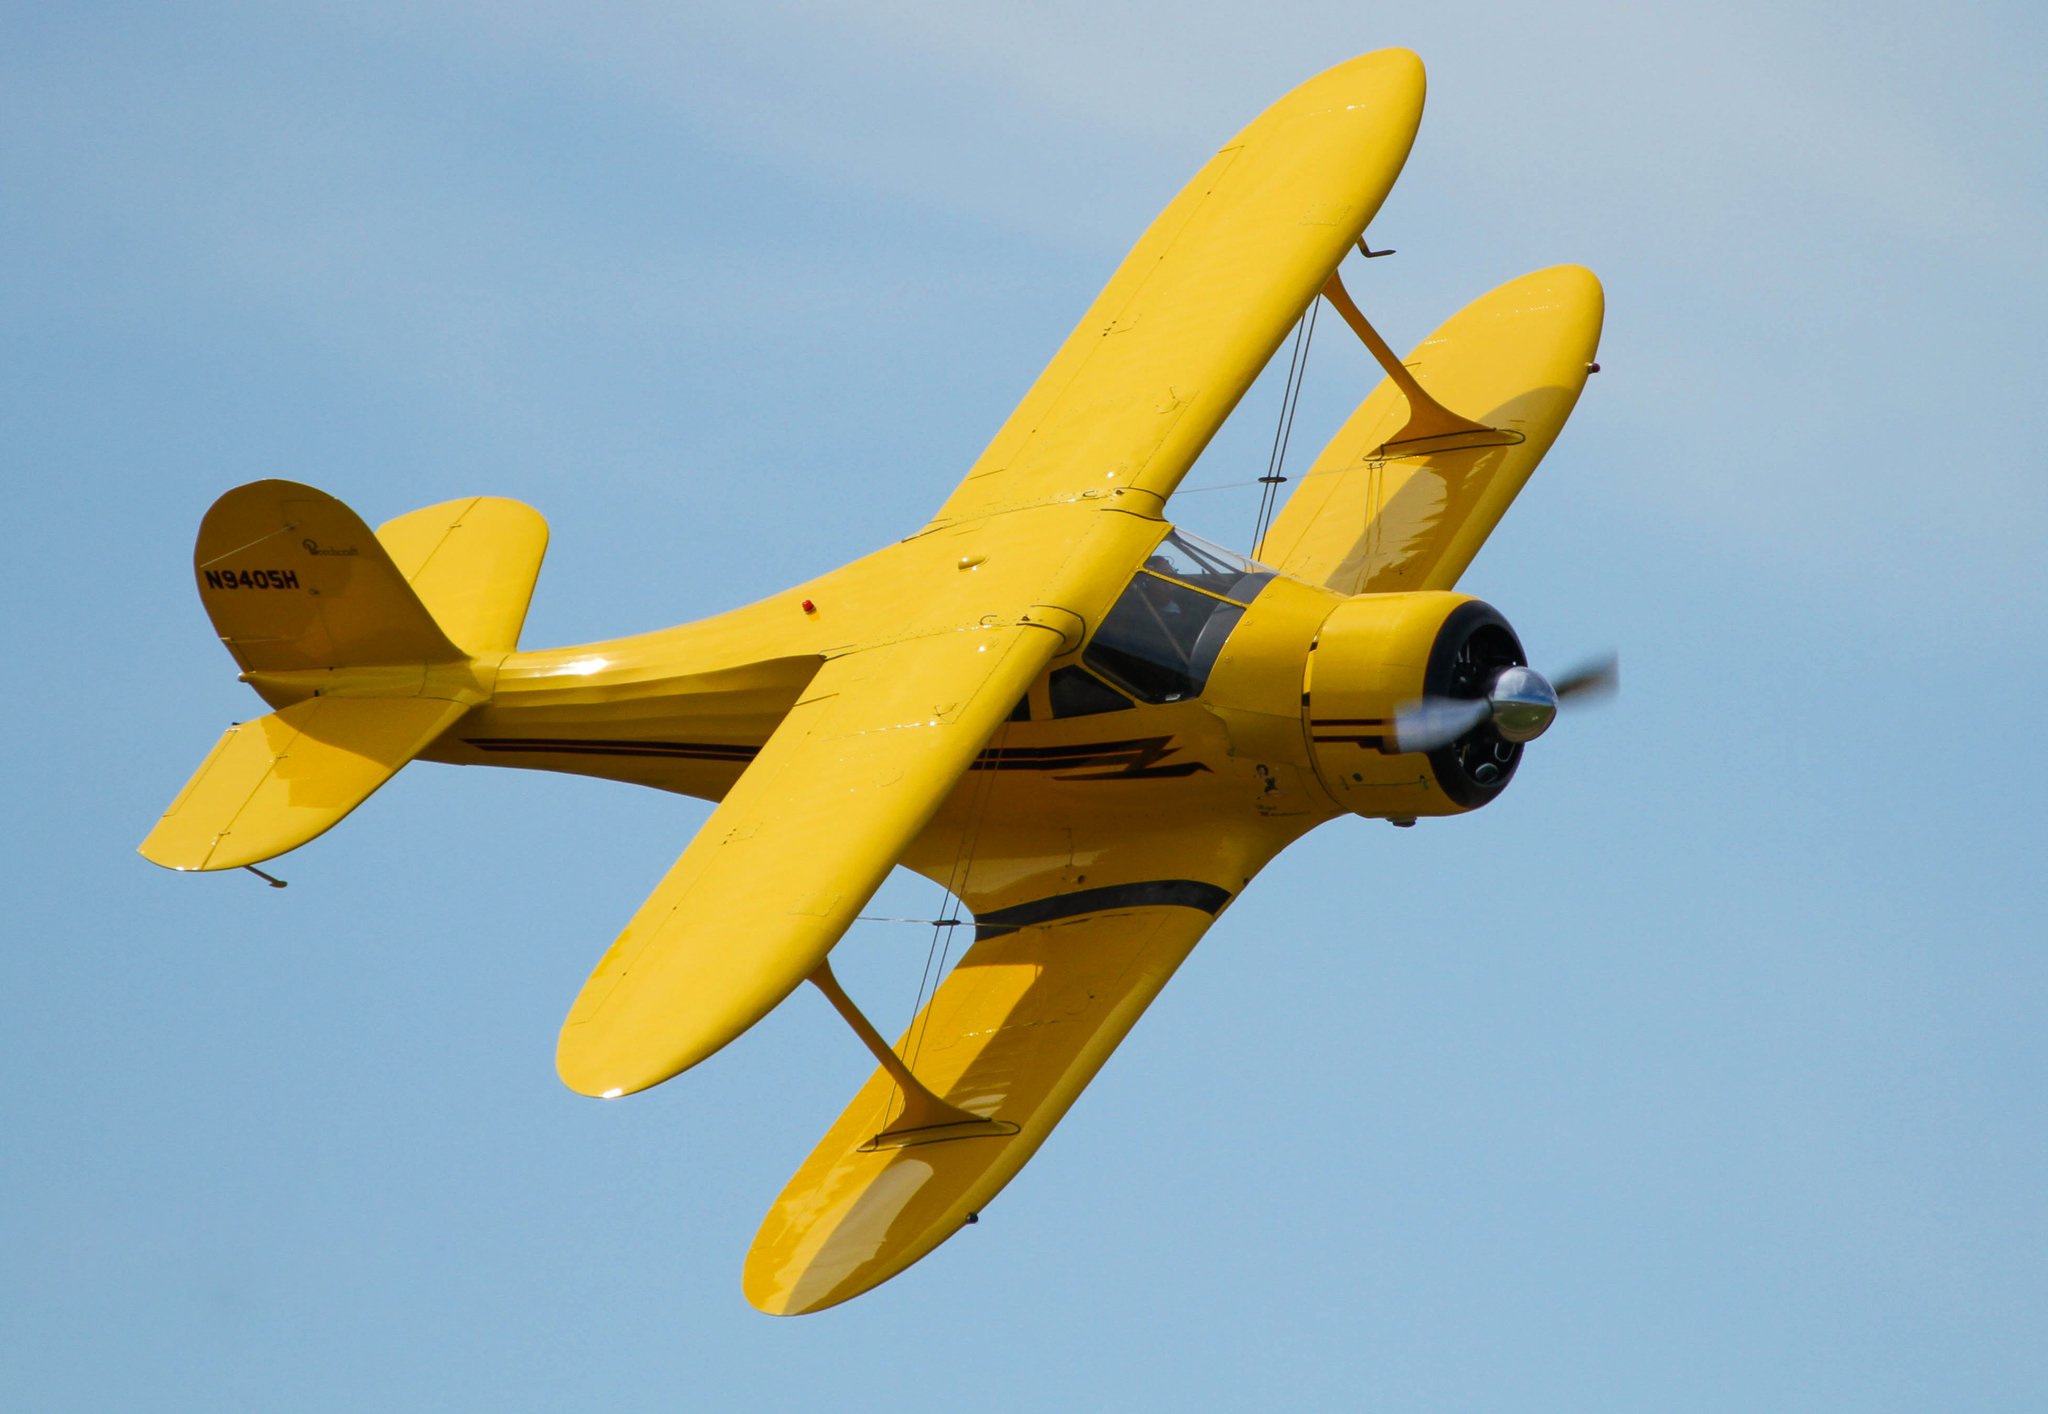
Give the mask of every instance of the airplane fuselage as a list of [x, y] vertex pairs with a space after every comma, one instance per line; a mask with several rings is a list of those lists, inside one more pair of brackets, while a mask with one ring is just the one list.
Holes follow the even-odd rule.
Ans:
[[[1316, 777], [1304, 707], [1305, 673], [1318, 630], [1343, 599], [1331, 591], [1266, 572], [1224, 635], [1196, 695], [1153, 702], [1094, 673], [1086, 662], [1091, 624], [1034, 684], [949, 796], [904, 862], [933, 878], [952, 877], [963, 832], [982, 814], [1043, 822], [1046, 866], [1069, 881], [1086, 871], [1061, 844], [1071, 819], [1235, 816], [1262, 823], [1275, 848], [1343, 810]], [[424, 760], [569, 772], [720, 801], [831, 656], [838, 601], [853, 598], [883, 552], [805, 586], [728, 613], [657, 632], [557, 649], [512, 653], [497, 666], [490, 696], [421, 756]], [[1193, 591], [1195, 605], [1218, 597]]]

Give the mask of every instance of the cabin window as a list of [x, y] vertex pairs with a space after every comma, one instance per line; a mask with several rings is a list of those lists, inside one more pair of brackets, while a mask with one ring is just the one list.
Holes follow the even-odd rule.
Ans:
[[1075, 665], [1069, 665], [1052, 672], [1048, 684], [1052, 715], [1057, 719], [1132, 709], [1135, 705], [1130, 699], [1083, 668]]
[[1105, 617], [1082, 656], [1086, 666], [1147, 703], [1170, 703], [1199, 695], [1224, 643], [1246, 607], [1274, 574], [1241, 557], [1176, 531], [1170, 532]]

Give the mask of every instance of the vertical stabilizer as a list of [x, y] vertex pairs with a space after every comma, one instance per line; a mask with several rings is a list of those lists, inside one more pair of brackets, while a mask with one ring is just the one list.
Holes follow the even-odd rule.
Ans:
[[195, 549], [195, 571], [200, 597], [222, 640], [245, 673], [459, 662], [467, 658], [447, 637], [370, 528], [343, 503], [309, 486], [269, 479], [236, 488], [220, 498], [203, 519]]

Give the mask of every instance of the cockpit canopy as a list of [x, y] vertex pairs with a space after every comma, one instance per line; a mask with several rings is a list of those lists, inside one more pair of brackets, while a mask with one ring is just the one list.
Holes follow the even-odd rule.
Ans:
[[1170, 530], [1103, 620], [1081, 657], [1086, 668], [1109, 683], [1147, 703], [1168, 703], [1192, 698], [1200, 694], [1224, 643], [1247, 606], [1274, 576], [1274, 571], [1177, 529]]

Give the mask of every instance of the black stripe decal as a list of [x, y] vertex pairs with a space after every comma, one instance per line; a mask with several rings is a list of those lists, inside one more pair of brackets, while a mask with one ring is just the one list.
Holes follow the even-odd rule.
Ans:
[[[1392, 720], [1381, 718], [1312, 718], [1309, 723], [1312, 741], [1317, 744], [1353, 744], [1363, 749], [1385, 751], [1387, 747], [1387, 729], [1393, 725]], [[1376, 728], [1381, 730], [1365, 732], [1350, 732], [1327, 729]]]
[[1065, 746], [990, 748], [981, 752], [971, 766], [978, 770], [1089, 771], [1087, 775], [1067, 775], [1060, 779], [1088, 780], [1181, 777], [1211, 770], [1204, 762], [1188, 761], [1160, 764], [1178, 752], [1169, 736]]
[[[1200, 761], [1165, 762], [1178, 753], [1169, 736], [1066, 746], [987, 748], [971, 764], [972, 770], [1086, 772], [1061, 778], [1082, 780], [1182, 777], [1212, 769]], [[638, 757], [711, 761], [746, 765], [758, 755], [759, 747], [742, 744], [575, 738], [498, 738], [464, 738], [465, 743], [483, 752]]]
[[464, 743], [485, 751], [555, 754], [642, 756], [723, 761], [743, 764], [753, 761], [759, 748], [742, 744], [694, 743], [680, 742], [605, 740], [568, 738], [466, 738]]
[[1121, 908], [1173, 906], [1193, 908], [1214, 916], [1232, 898], [1229, 891], [1209, 883], [1190, 880], [1157, 880], [1090, 888], [1044, 898], [978, 915], [976, 921], [977, 940], [1013, 933], [1029, 926]]

